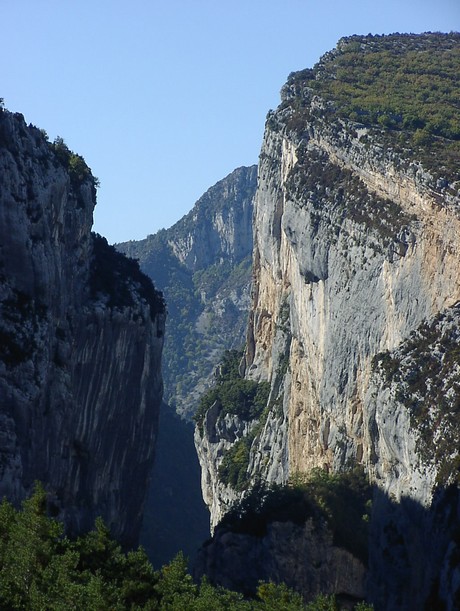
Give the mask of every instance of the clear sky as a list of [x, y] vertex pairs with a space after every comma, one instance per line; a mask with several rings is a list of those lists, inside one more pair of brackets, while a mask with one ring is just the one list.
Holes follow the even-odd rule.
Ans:
[[208, 188], [239, 166], [257, 163], [267, 111], [279, 104], [279, 92], [290, 72], [311, 66], [344, 35], [460, 30], [460, 0], [148, 0], [0, 0], [0, 26], [2, 45], [0, 57], [1, 93], [9, 110], [23, 113], [27, 121], [46, 130], [51, 140], [61, 135], [71, 149], [82, 155], [100, 181], [94, 229], [113, 242], [140, 239], [179, 220]]

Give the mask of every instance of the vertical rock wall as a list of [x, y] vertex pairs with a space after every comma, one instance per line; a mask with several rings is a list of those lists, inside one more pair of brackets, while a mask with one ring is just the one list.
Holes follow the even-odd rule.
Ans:
[[62, 141], [52, 146], [37, 128], [26, 125], [22, 116], [2, 111], [0, 115], [0, 331], [1, 339], [0, 378], [0, 455], [0, 492], [17, 502], [30, 492], [35, 480], [41, 480], [48, 490], [55, 513], [62, 516], [72, 533], [90, 528], [97, 514], [105, 519], [115, 535], [128, 545], [135, 544], [139, 528], [146, 483], [153, 456], [162, 384], [160, 366], [164, 324], [164, 305], [161, 298], [140, 274], [136, 265], [127, 263], [101, 239], [91, 236], [92, 215], [95, 202], [95, 181], [82, 158], [70, 152]]

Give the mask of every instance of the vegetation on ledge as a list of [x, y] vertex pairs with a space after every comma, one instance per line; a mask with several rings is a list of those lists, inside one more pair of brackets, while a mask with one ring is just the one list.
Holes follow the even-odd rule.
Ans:
[[458, 180], [458, 162], [460, 154], [460, 95], [459, 86], [460, 60], [460, 33], [428, 33], [423, 35], [400, 34], [385, 36], [354, 36], [340, 40], [336, 49], [326, 54], [314, 68], [292, 73], [284, 90], [290, 94], [283, 104], [295, 111], [289, 120], [292, 127], [302, 129], [313, 118], [310, 103], [313, 95], [319, 95], [326, 105], [318, 112], [331, 120], [335, 117], [345, 119], [380, 130], [376, 140], [381, 145], [388, 144], [405, 155], [418, 159], [429, 170], [449, 179]]
[[93, 195], [95, 198], [95, 191], [100, 185], [98, 178], [94, 177], [89, 167], [86, 163], [83, 157], [71, 151], [68, 147], [63, 138], [58, 136], [51, 145], [50, 145], [57, 159], [68, 171], [72, 185], [77, 192], [79, 188], [85, 181], [89, 181], [93, 190]]
[[219, 476], [222, 483], [240, 491], [245, 489], [249, 483], [248, 468], [252, 443], [264, 424], [273, 405], [268, 403], [270, 392], [270, 384], [264, 381], [258, 382], [242, 378], [239, 371], [243, 351], [229, 350], [224, 353], [223, 359], [217, 369], [215, 386], [209, 389], [201, 398], [198, 409], [194, 418], [201, 433], [206, 414], [211, 407], [217, 406], [220, 419], [228, 414], [236, 415], [243, 421], [256, 423], [247, 434], [239, 438], [224, 454], [222, 462], [219, 468]]
[[216, 380], [216, 385], [207, 391], [202, 397], [194, 419], [200, 429], [203, 425], [204, 418], [208, 410], [217, 402], [221, 417], [227, 414], [233, 414], [246, 421], [256, 420], [262, 413], [267, 404], [270, 388], [267, 382], [260, 383], [242, 378], [239, 372], [239, 367], [242, 356], [242, 351], [230, 350], [225, 352], [221, 363], [217, 369]]
[[384, 199], [369, 191], [362, 180], [350, 170], [341, 167], [331, 162], [327, 154], [318, 150], [307, 150], [302, 145], [297, 149], [298, 162], [290, 173], [286, 185], [290, 193], [300, 202], [309, 202], [314, 211], [311, 215], [311, 225], [317, 230], [321, 221], [321, 212], [327, 205], [334, 213], [327, 223], [334, 223], [333, 228], [336, 237], [341, 230], [345, 219], [365, 226], [378, 234], [384, 244], [402, 247], [397, 237], [403, 227], [409, 226], [413, 219], [397, 204], [388, 198]]

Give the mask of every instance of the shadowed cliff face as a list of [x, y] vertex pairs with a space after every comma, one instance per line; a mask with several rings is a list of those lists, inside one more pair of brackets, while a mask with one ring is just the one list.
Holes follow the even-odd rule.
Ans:
[[289, 487], [257, 485], [230, 509], [216, 529], [212, 538], [202, 546], [195, 567], [196, 578], [205, 574], [214, 583], [242, 591], [246, 594], [254, 594], [260, 580], [282, 582], [299, 591], [307, 601], [326, 591], [338, 595], [341, 601], [357, 602], [365, 597], [366, 570], [368, 562], [367, 540], [368, 536], [368, 513], [371, 491], [363, 472], [356, 471], [343, 476], [329, 475], [317, 471], [309, 480], [293, 479]]
[[286, 583], [290, 587], [300, 592], [306, 600], [310, 600], [323, 592], [326, 584], [335, 583], [335, 592], [357, 602], [365, 597], [366, 569], [360, 561], [344, 549], [333, 544], [331, 533], [324, 524], [311, 520], [302, 526], [287, 522], [273, 522], [269, 524], [266, 534], [262, 537], [229, 531], [222, 528], [217, 529], [213, 539], [202, 547], [195, 569], [198, 577], [206, 575], [212, 583], [250, 595], [254, 595], [260, 580]]
[[162, 390], [160, 364], [164, 325], [164, 305], [161, 297], [134, 263], [123, 258], [101, 238], [90, 233], [95, 202], [95, 180], [82, 158], [70, 152], [61, 140], [50, 145], [38, 129], [26, 125], [21, 115], [0, 112], [0, 328], [1, 346], [0, 369], [0, 493], [17, 502], [29, 493], [34, 481], [41, 480], [49, 492], [54, 512], [62, 516], [70, 533], [89, 529], [97, 515], [102, 515], [114, 534], [127, 545], [135, 544], [140, 524], [146, 481], [153, 458], [158, 412]]

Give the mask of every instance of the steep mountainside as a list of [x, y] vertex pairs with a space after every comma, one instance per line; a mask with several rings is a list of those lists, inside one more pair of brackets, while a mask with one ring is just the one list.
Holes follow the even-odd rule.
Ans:
[[142, 269], [164, 293], [168, 306], [168, 318], [164, 354], [165, 401], [181, 415], [190, 418], [195, 412], [200, 395], [209, 385], [216, 365], [225, 349], [243, 346], [250, 300], [253, 197], [256, 189], [257, 167], [239, 168], [212, 187], [201, 197], [190, 212], [172, 227], [137, 242], [133, 241], [117, 245], [117, 249], [138, 260]]
[[36, 479], [43, 482], [50, 494], [53, 513], [62, 517], [71, 533], [91, 528], [97, 515], [101, 515], [117, 537], [127, 545], [135, 544], [140, 526], [147, 478], [152, 463], [162, 385], [160, 366], [164, 330], [165, 310], [163, 299], [136, 264], [115, 251], [103, 238], [91, 234], [96, 181], [82, 158], [70, 152], [61, 138], [51, 145], [39, 129], [26, 125], [22, 116], [0, 110], [0, 454], [0, 495], [17, 502], [29, 493]]
[[[460, 183], [458, 175], [460, 128], [458, 73], [460, 69], [460, 35], [427, 34], [345, 38], [312, 69], [291, 75], [282, 91], [282, 105], [268, 116], [260, 158], [258, 187], [254, 207], [254, 289], [243, 368], [247, 379], [271, 385], [266, 407], [250, 416], [232, 413], [218, 401], [203, 415], [196, 430], [196, 444], [202, 467], [203, 492], [215, 526], [239, 495], [257, 481], [284, 484], [297, 473], [310, 473], [316, 468], [339, 473], [362, 464], [375, 488], [371, 521], [370, 594], [379, 609], [423, 609], [425, 604], [447, 604], [453, 610], [459, 595], [458, 500], [459, 431], [458, 414], [457, 303], [460, 299]], [[212, 544], [207, 549], [209, 564], [214, 556]]]

